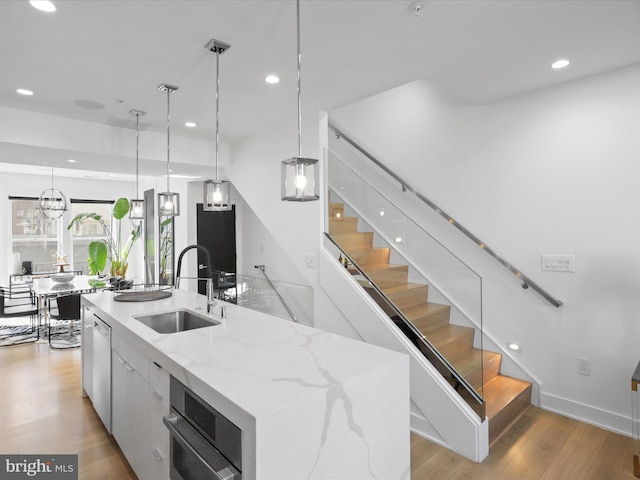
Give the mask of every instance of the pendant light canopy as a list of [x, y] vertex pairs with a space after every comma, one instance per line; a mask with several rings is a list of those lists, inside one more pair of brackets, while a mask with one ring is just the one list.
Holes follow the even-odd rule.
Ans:
[[301, 132], [302, 128], [301, 105], [301, 64], [300, 41], [300, 1], [296, 0], [297, 44], [297, 86], [298, 108], [298, 156], [282, 161], [281, 168], [281, 199], [285, 201], [295, 201], [299, 202], [319, 200], [319, 164], [317, 159], [307, 158], [302, 158], [302, 136]]
[[[139, 124], [139, 117], [145, 114], [147, 112], [136, 110], [131, 110], [129, 114], [135, 115], [136, 119], [136, 184], [135, 197], [139, 197]], [[136, 199], [138, 198], [130, 200], [130, 220], [144, 220], [144, 205], [145, 207], [144, 199]]]
[[52, 166], [51, 181], [51, 189], [45, 189], [41, 194], [39, 198], [38, 205], [40, 211], [44, 217], [51, 219], [56, 219], [61, 217], [67, 209], [67, 201], [65, 195], [59, 190], [54, 188], [53, 181], [54, 174]]
[[204, 194], [203, 211], [227, 211], [232, 209], [230, 190], [230, 182], [226, 181], [219, 181], [218, 176], [219, 140], [219, 87], [220, 83], [219, 66], [219, 56], [231, 47], [227, 44], [214, 39], [205, 44], [205, 48], [216, 54], [216, 125], [215, 148], [215, 157], [216, 171], [215, 180], [208, 180], [204, 182]]
[[167, 191], [163, 193], [158, 193], [158, 208], [159, 216], [178, 216], [180, 213], [180, 209], [179, 194], [170, 191], [170, 172], [169, 168], [170, 156], [170, 96], [172, 92], [176, 91], [179, 87], [167, 84], [162, 84], [158, 86], [158, 90], [162, 91], [167, 93], [167, 169], [166, 173], [167, 187]]

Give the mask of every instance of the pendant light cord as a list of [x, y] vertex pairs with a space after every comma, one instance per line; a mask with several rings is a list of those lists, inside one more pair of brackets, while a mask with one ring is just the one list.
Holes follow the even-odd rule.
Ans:
[[166, 170], [167, 180], [167, 192], [170, 192], [169, 172], [170, 150], [170, 99], [171, 89], [167, 87], [167, 166]]
[[302, 125], [301, 102], [301, 64], [300, 31], [300, 2], [301, 1], [297, 0], [296, 4], [297, 14], [297, 78], [298, 112], [298, 151], [299, 157], [302, 157], [302, 132]]
[[136, 113], [136, 185], [135, 198], [138, 198], [139, 188], [138, 178], [139, 174], [138, 164], [139, 160], [139, 119], [140, 113]]
[[216, 49], [216, 127], [215, 150], [216, 176], [216, 181], [218, 181], [218, 171], [219, 131], [219, 88], [220, 84], [219, 65], [219, 59], [220, 53], [219, 49]]

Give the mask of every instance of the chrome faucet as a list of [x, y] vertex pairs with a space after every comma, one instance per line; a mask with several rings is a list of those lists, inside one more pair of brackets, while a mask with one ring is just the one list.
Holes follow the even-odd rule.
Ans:
[[[182, 278], [187, 279], [191, 279], [201, 281], [206, 281], [207, 313], [210, 313], [212, 308], [216, 306], [216, 300], [215, 302], [213, 280], [211, 277], [211, 265], [209, 252], [201, 245], [194, 244], [183, 249], [179, 255], [176, 276], [176, 288], [179, 288], [180, 281]], [[205, 256], [207, 264], [207, 277], [180, 277], [182, 260], [185, 253], [192, 249], [196, 249]]]

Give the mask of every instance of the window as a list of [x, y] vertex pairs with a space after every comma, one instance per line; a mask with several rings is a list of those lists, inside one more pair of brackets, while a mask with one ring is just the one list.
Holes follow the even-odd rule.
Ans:
[[[76, 223], [72, 229], [72, 238], [73, 264], [75, 270], [81, 269], [84, 274], [88, 273], [88, 261], [89, 255], [88, 250], [89, 244], [93, 241], [107, 239], [100, 222], [92, 219], [86, 219]], [[101, 216], [107, 228], [111, 228], [111, 211], [113, 202], [106, 201], [102, 202], [91, 202], [71, 199], [71, 218], [75, 218], [76, 215], [84, 213], [94, 213]]]
[[31, 262], [32, 272], [52, 271], [56, 260], [58, 249], [58, 234], [61, 230], [61, 219], [48, 219], [41, 214], [38, 207], [38, 198], [21, 198], [11, 197], [12, 213], [12, 252], [19, 255], [18, 263], [23, 262]]

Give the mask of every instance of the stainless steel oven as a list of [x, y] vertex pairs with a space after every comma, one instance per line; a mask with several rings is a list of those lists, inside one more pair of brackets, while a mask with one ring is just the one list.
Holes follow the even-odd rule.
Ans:
[[162, 419], [170, 432], [171, 450], [170, 480], [242, 480], [241, 452], [241, 430], [174, 377], [171, 377], [170, 392], [171, 413]]

